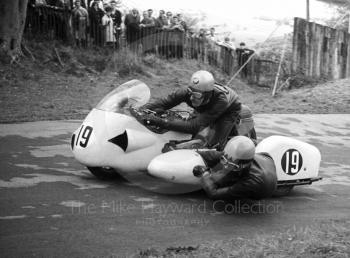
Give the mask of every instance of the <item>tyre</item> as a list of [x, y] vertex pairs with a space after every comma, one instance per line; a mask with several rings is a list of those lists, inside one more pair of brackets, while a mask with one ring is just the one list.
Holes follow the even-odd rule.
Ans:
[[116, 171], [115, 169], [108, 167], [87, 167], [88, 170], [96, 177], [100, 179], [106, 180], [109, 179], [113, 179], [120, 178], [120, 176]]
[[248, 137], [253, 140], [257, 140], [257, 136], [256, 133], [255, 128], [252, 128], [249, 132], [247, 136]]
[[290, 193], [294, 186], [278, 186], [273, 195], [275, 197], [280, 197], [288, 195]]

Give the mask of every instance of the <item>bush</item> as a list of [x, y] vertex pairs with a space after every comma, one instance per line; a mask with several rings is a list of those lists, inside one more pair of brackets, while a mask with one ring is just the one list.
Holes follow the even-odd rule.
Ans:
[[112, 57], [107, 65], [107, 70], [113, 70], [117, 72], [119, 76], [123, 78], [133, 74], [144, 74], [145, 72], [142, 62], [141, 58], [135, 53], [129, 50], [125, 49], [123, 49], [116, 53], [112, 53]]
[[299, 88], [307, 86], [311, 86], [328, 81], [324, 78], [317, 78], [305, 75], [301, 73], [297, 73], [299, 74], [292, 74], [290, 77], [289, 84], [289, 88]]

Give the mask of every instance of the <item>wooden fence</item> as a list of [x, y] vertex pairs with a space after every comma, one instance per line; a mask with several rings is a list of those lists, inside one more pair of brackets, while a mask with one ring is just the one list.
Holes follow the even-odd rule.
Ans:
[[[194, 37], [185, 32], [173, 30], [160, 30], [156, 28], [140, 28], [137, 32], [132, 35], [128, 35], [128, 32], [124, 30], [119, 32], [116, 36], [118, 43], [112, 46], [117, 52], [125, 47], [138, 52], [141, 58], [143, 54], [151, 53], [164, 58], [177, 58], [194, 59], [201, 63], [205, 63], [218, 68], [228, 75], [233, 75], [239, 68], [235, 50], [224, 45], [210, 43], [208, 39], [199, 37]], [[28, 9], [25, 33], [25, 36], [29, 39], [33, 38], [51, 40], [61, 40], [69, 44], [75, 44], [74, 37], [74, 29], [72, 25], [72, 16], [70, 10], [49, 6], [42, 5], [37, 7]], [[255, 56], [247, 65], [247, 78], [248, 82], [269, 87], [273, 87], [273, 82], [277, 71], [278, 63], [270, 60], [262, 60]], [[95, 47], [112, 47], [106, 44], [106, 38], [104, 34], [104, 28], [99, 25], [94, 26], [93, 22], [90, 22], [90, 29], [85, 31], [85, 42], [79, 46], [84, 48]]]
[[337, 79], [350, 77], [350, 34], [345, 31], [335, 29], [311, 22], [309, 22], [301, 18], [295, 18], [294, 23], [293, 48], [292, 65], [291, 69], [293, 73], [301, 73], [307, 76], [311, 76], [316, 78]]

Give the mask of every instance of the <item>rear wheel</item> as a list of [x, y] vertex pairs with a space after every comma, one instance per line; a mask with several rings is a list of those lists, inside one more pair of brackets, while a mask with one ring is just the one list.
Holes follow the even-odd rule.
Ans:
[[115, 169], [108, 167], [87, 167], [88, 170], [95, 176], [100, 179], [106, 180], [109, 179], [115, 179], [120, 177], [120, 176]]

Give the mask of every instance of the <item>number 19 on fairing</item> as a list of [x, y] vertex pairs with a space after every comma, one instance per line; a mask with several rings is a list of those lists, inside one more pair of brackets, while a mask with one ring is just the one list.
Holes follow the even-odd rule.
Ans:
[[300, 170], [302, 166], [303, 160], [301, 155], [298, 150], [292, 149], [288, 149], [284, 154], [282, 158], [281, 163], [282, 168], [286, 174], [292, 175], [297, 174]]
[[84, 148], [88, 145], [89, 140], [93, 130], [94, 129], [90, 126], [86, 126], [82, 125], [79, 131], [77, 138], [75, 139], [76, 134], [73, 134], [71, 141], [71, 146], [73, 150], [74, 146], [78, 146], [78, 145]]

